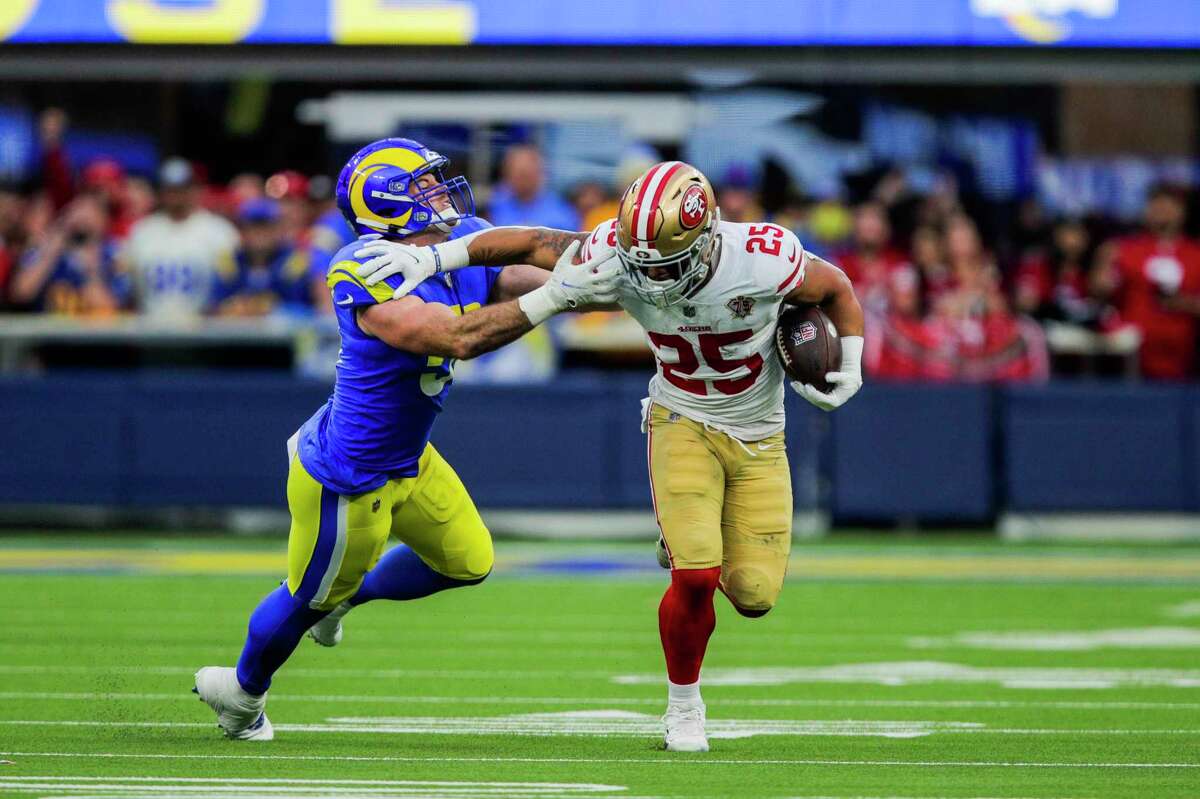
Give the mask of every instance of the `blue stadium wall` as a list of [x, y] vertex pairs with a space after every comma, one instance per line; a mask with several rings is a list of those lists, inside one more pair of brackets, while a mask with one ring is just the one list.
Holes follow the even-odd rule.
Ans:
[[[1061, 383], [1038, 387], [927, 386], [870, 384], [842, 411], [825, 416], [789, 394], [789, 451], [799, 509], [827, 508], [835, 520], [989, 522], [1001, 511], [1200, 511], [1200, 387]], [[273, 375], [188, 374], [170, 375], [79, 375], [0, 379], [0, 503], [108, 505], [118, 507], [189, 506], [215, 507], [284, 506], [285, 440], [328, 396], [326, 384]], [[638, 428], [638, 403], [645, 380], [576, 377], [534, 387], [455, 387], [433, 438], [483, 508], [647, 508], [645, 440]]]

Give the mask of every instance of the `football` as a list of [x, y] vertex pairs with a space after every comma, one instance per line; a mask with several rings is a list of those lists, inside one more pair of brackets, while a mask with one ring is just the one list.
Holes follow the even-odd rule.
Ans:
[[835, 327], [827, 315], [817, 306], [787, 307], [778, 319], [775, 334], [775, 349], [785, 371], [790, 378], [813, 386], [821, 392], [828, 392], [832, 387], [825, 381], [825, 374], [840, 369], [841, 361], [841, 343]]

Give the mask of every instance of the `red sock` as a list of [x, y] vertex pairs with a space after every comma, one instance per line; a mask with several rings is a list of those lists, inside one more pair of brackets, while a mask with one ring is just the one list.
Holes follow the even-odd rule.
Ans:
[[689, 684], [697, 682], [708, 641], [715, 627], [713, 597], [720, 578], [720, 566], [707, 569], [676, 569], [671, 572], [672, 581], [660, 604], [659, 611], [660, 633], [670, 681], [677, 684]]

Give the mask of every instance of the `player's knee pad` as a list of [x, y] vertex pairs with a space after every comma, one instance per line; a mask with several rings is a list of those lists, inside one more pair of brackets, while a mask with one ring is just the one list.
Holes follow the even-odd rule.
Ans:
[[752, 618], [763, 616], [772, 609], [776, 602], [781, 589], [781, 580], [774, 578], [764, 570], [754, 565], [741, 565], [731, 567], [724, 577], [723, 588], [734, 607], [741, 615]]
[[474, 541], [457, 557], [450, 560], [448, 575], [458, 582], [465, 584], [476, 584], [483, 581], [492, 571], [494, 564], [494, 550], [490, 536], [485, 534]]

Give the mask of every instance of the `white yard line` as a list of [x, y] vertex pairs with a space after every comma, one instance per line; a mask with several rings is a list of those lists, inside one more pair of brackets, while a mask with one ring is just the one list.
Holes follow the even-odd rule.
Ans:
[[[956, 709], [1018, 709], [1123, 710], [1200, 710], [1200, 702], [1000, 700], [845, 700], [766, 698], [745, 698], [721, 696], [710, 701], [723, 706], [799, 707], [951, 708]], [[557, 697], [527, 696], [327, 695], [273, 694], [270, 702], [411, 704], [454, 705], [594, 705], [605, 706], [628, 705], [657, 707], [665, 703], [660, 697]], [[195, 703], [195, 695], [185, 691], [167, 693], [137, 692], [82, 692], [0, 691], [0, 699], [60, 700], [65, 701], [177, 701]]]
[[582, 796], [598, 799], [602, 797], [630, 797], [625, 786], [583, 783], [478, 781], [243, 778], [53, 776], [0, 776], [0, 789], [18, 793], [37, 793], [43, 795], [156, 797], [222, 798], [230, 796], [272, 799], [279, 797], [306, 797], [313, 799], [329, 796], [362, 796], [384, 799], [391, 797], [424, 797], [428, 799], [460, 799], [464, 797], [503, 797], [507, 799], [567, 799]]
[[[577, 680], [582, 678], [611, 679], [613, 675], [609, 670], [535, 669], [507, 670], [438, 668], [420, 669], [307, 668], [289, 668], [287, 674], [292, 677], [336, 678], [341, 677], [396, 678], [529, 679], [540, 679], [548, 677], [561, 677]], [[74, 666], [57, 664], [19, 665], [0, 664], [0, 674], [82, 674], [86, 675], [113, 674], [193, 675], [198, 667], [180, 666], [132, 666], [120, 665]]]
[[670, 765], [722, 765], [847, 766], [960, 768], [1143, 769], [1200, 769], [1200, 763], [1092, 762], [952, 761], [799, 759], [749, 759], [679, 758], [663, 756], [640, 758], [543, 758], [521, 757], [378, 756], [254, 754], [197, 754], [61, 752], [32, 752], [0, 751], [0, 756], [13, 757], [93, 758], [136, 759], [231, 760], [376, 762], [483, 763], [563, 763]]
[[[318, 787], [324, 793], [343, 793], [356, 792], [371, 795], [394, 793], [409, 795], [421, 790], [457, 796], [471, 791], [470, 795], [507, 796], [529, 795], [538, 796], [559, 795], [596, 797], [599, 792], [623, 792], [626, 787], [575, 783], [465, 782], [403, 780], [375, 780], [345, 779], [341, 780], [242, 778], [48, 776], [12, 776], [0, 780], [0, 787], [15, 788], [21, 791], [83, 789], [101, 790], [107, 792], [132, 789], [140, 793], [155, 791], [154, 796], [162, 796], [161, 790], [183, 788], [189, 796], [213, 787], [222, 793], [247, 789], [269, 791], [271, 796], [301, 796]], [[948, 799], [944, 797], [856, 796], [823, 796], [791, 796], [786, 799]], [[968, 797], [965, 799], [1000, 799], [996, 797]], [[624, 792], [612, 795], [635, 799]], [[1006, 797], [1003, 799], [1035, 799], [1031, 797]]]
[[[534, 724], [521, 717], [472, 718], [443, 717], [419, 718], [331, 719], [323, 723], [299, 724], [275, 724], [276, 731], [298, 733], [422, 734], [489, 735], [509, 734], [528, 735], [639, 735], [657, 733], [657, 721], [649, 717], [654, 729], [627, 725], [615, 727], [605, 722], [598, 727], [583, 720], [553, 718]], [[1200, 727], [1187, 729], [1153, 729], [995, 728], [952, 722], [884, 722], [874, 721], [814, 722], [710, 720], [710, 737], [722, 737], [714, 733], [723, 724], [735, 732], [745, 732], [733, 737], [767, 734], [798, 735], [876, 735], [875, 725], [900, 725], [904, 728], [894, 737], [913, 737], [917, 734], [965, 734], [1027, 736], [1064, 735], [1113, 736], [1200, 736]], [[186, 722], [0, 719], [0, 726], [29, 726], [169, 729], [173, 728], [210, 729], [210, 722]], [[908, 730], [911, 725], [936, 725], [927, 733]]]

